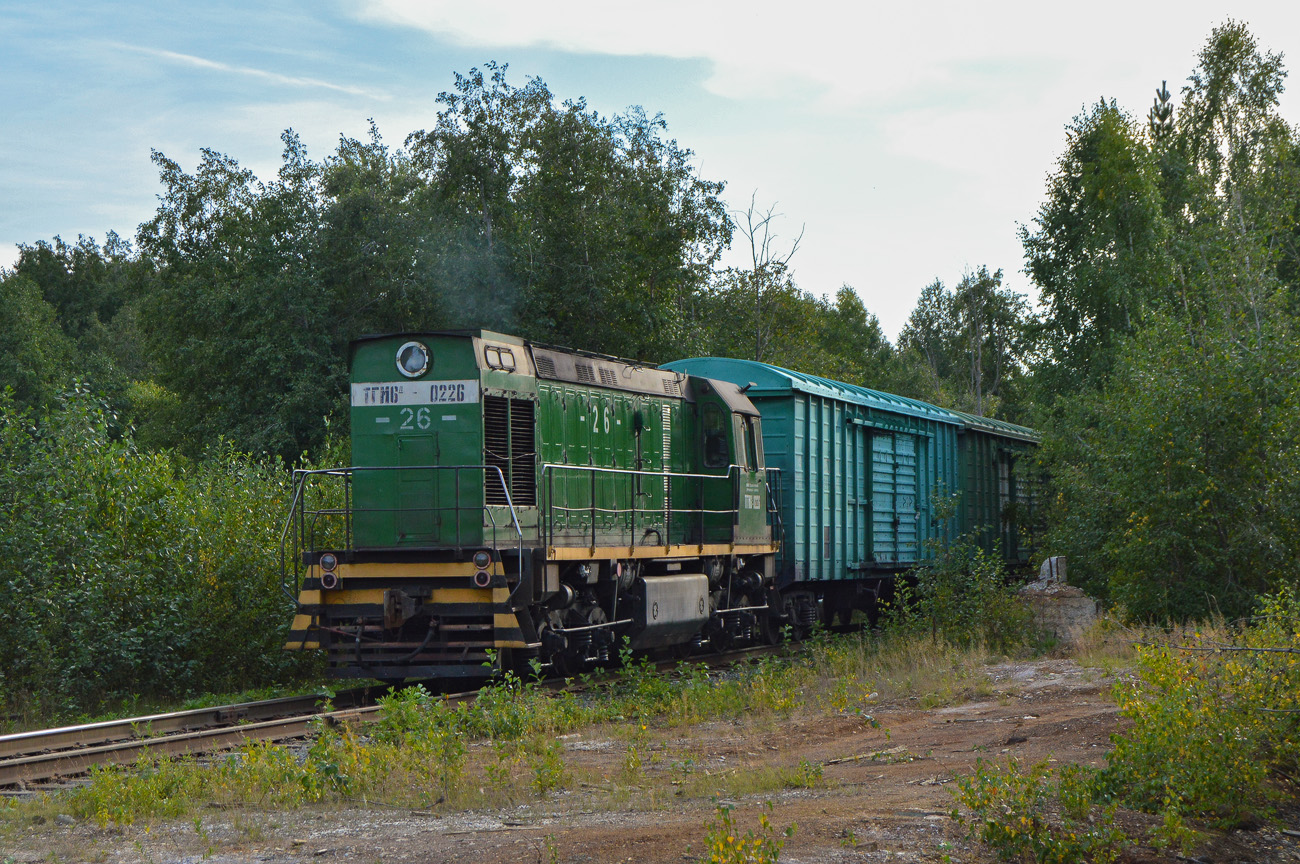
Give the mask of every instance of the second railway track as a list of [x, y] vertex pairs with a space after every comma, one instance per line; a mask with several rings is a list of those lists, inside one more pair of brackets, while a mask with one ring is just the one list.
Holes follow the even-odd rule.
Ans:
[[323, 715], [321, 708], [329, 699], [335, 710], [323, 714], [342, 720], [374, 710], [373, 699], [387, 688], [373, 687], [341, 691], [332, 698], [319, 694], [294, 696], [5, 735], [0, 737], [0, 787], [79, 774], [98, 764], [121, 764], [135, 761], [142, 752], [172, 755], [194, 754], [230, 748], [249, 738], [290, 738], [306, 734], [310, 721]]
[[[280, 740], [302, 737], [311, 733], [312, 723], [322, 718], [339, 722], [364, 721], [379, 710], [375, 700], [389, 690], [385, 685], [341, 691], [333, 697], [313, 694], [167, 713], [0, 736], [0, 788], [85, 774], [93, 765], [130, 764], [146, 753], [156, 756], [196, 755], [230, 749], [249, 739]], [[769, 654], [782, 648], [758, 647], [699, 657], [696, 661], [711, 666], [723, 666]], [[477, 691], [443, 695], [454, 702], [473, 699]], [[670, 668], [679, 660], [658, 663], [659, 669]], [[546, 684], [559, 689], [565, 683], [554, 679]], [[327, 700], [332, 710], [321, 711]]]

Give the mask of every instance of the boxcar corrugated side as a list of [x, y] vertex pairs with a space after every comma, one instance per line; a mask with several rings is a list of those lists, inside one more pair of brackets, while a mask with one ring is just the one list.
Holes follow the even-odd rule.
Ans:
[[954, 413], [917, 401], [752, 361], [721, 358], [696, 358], [668, 363], [662, 368], [732, 382], [742, 387], [762, 416], [767, 466], [780, 469], [783, 546], [778, 566], [778, 587], [798, 582], [829, 582], [867, 579], [908, 569], [932, 558], [935, 540], [947, 540], [949, 528], [936, 517], [937, 497], [955, 494], [960, 482], [957, 439], [964, 426]]

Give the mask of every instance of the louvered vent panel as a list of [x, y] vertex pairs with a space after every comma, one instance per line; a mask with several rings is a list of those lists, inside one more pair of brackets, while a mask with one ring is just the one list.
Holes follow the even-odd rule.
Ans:
[[594, 383], [596, 379], [594, 368], [591, 364], [579, 362], [575, 364], [577, 375], [579, 382], [588, 383]]
[[677, 396], [681, 395], [680, 387], [678, 381], [674, 379], [667, 378], [663, 380], [664, 391], [668, 395]]
[[538, 374], [542, 376], [552, 378], [556, 377], [556, 369], [553, 358], [545, 355], [535, 355], [534, 358]]
[[535, 402], [517, 399], [510, 402], [511, 450], [512, 473], [511, 491], [515, 506], [536, 506]]
[[617, 385], [617, 375], [615, 371], [610, 369], [600, 368], [600, 372], [601, 384], [612, 387]]
[[493, 396], [483, 396], [485, 463], [489, 469], [485, 473], [485, 503], [491, 505], [506, 505], [507, 496], [495, 471], [489, 470], [494, 467], [499, 468], [508, 483], [510, 476], [510, 432], [509, 399]]

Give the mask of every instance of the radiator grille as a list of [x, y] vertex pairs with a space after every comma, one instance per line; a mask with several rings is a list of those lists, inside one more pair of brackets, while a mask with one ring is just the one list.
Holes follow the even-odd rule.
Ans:
[[[510, 400], [495, 396], [484, 396], [483, 403], [485, 463], [489, 468], [499, 468], [508, 484], [511, 476], [510, 419]], [[507, 496], [495, 471], [489, 470], [485, 472], [485, 503], [492, 505], [506, 505]]]
[[588, 383], [594, 383], [596, 379], [594, 368], [590, 363], [577, 362], [575, 366], [576, 371], [579, 382]]
[[535, 449], [535, 406], [532, 400], [485, 396], [483, 400], [485, 463], [490, 468], [500, 468], [510, 494], [508, 498], [495, 471], [486, 471], [484, 500], [487, 505], [505, 506], [511, 499], [516, 506], [536, 506]]
[[664, 390], [667, 395], [677, 396], [681, 395], [680, 387], [678, 381], [674, 379], [665, 378], [663, 381]]
[[602, 368], [599, 371], [602, 384], [612, 387], [617, 385], [617, 375], [615, 371], [610, 369]]
[[532, 506], [536, 505], [535, 403], [529, 400], [510, 399], [510, 416], [511, 438], [510, 444], [511, 466], [511, 494], [517, 506]]
[[556, 368], [552, 357], [545, 355], [535, 354], [534, 358], [538, 374], [542, 376], [552, 378], [556, 377]]

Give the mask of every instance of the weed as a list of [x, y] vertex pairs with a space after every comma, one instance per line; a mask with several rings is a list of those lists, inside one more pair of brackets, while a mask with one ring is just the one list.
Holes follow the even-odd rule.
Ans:
[[568, 780], [568, 774], [563, 758], [563, 747], [557, 741], [543, 741], [539, 739], [533, 743], [529, 753], [532, 772], [532, 787], [539, 795], [544, 796], [551, 790], [564, 787]]
[[[1005, 769], [999, 769], [979, 759], [974, 776], [960, 779], [952, 793], [958, 804], [969, 813], [955, 807], [950, 816], [967, 830], [968, 836], [988, 844], [1003, 861], [1031, 860], [1040, 864], [1062, 864], [1087, 860], [1103, 864], [1116, 860], [1119, 848], [1127, 839], [1113, 823], [1115, 807], [1099, 808], [1088, 805], [1086, 815], [1079, 807], [1092, 798], [1080, 790], [1090, 779], [1079, 768], [1066, 779], [1054, 776], [1045, 761], [1023, 770], [1016, 760], [1010, 759]], [[1059, 819], [1051, 819], [1051, 810], [1059, 812]]]
[[709, 864], [773, 864], [778, 861], [786, 840], [795, 833], [796, 825], [792, 824], [779, 833], [773, 828], [769, 815], [772, 811], [771, 801], [765, 803], [766, 812], [760, 814], [758, 833], [749, 830], [741, 837], [732, 816], [732, 805], [718, 803], [713, 817], [707, 825], [706, 856], [700, 860]]
[[1180, 819], [1186, 815], [1206, 819], [1213, 827], [1228, 828], [1267, 814], [1277, 793], [1271, 780], [1275, 776], [1295, 776], [1300, 759], [1300, 601], [1292, 588], [1260, 599], [1259, 614], [1243, 628], [1212, 625], [1192, 634], [1191, 644], [1181, 648], [1155, 644], [1137, 649], [1137, 675], [1116, 684], [1114, 694], [1123, 714], [1133, 722], [1126, 732], [1114, 738], [1115, 746], [1100, 779], [1105, 793], [1164, 819], [1160, 841], [1181, 846], [1188, 840]]
[[797, 767], [787, 774], [786, 785], [791, 788], [798, 788], [809, 789], [823, 785], [823, 764], [801, 759]]

